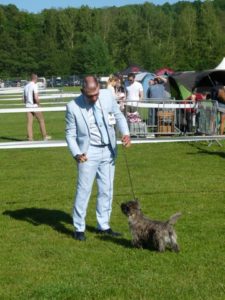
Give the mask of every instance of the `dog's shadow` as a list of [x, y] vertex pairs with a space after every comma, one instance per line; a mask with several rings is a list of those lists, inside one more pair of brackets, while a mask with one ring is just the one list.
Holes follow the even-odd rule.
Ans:
[[50, 226], [50, 227], [58, 232], [71, 236], [73, 235], [73, 231], [69, 229], [64, 224], [68, 224], [72, 225], [72, 219], [70, 215], [62, 211], [53, 209], [39, 208], [33, 207], [31, 208], [27, 208], [15, 210], [7, 210], [3, 212], [3, 215], [6, 215], [17, 220], [24, 221], [30, 223], [35, 226], [44, 225]]
[[122, 237], [115, 237], [107, 235], [98, 235], [97, 238], [99, 238], [101, 240], [109, 242], [116, 244], [117, 244], [124, 247], [125, 248], [133, 248], [133, 247], [130, 240], [128, 240]]
[[126, 239], [121, 237], [120, 238], [116, 237], [109, 236], [105, 235], [107, 236], [98, 236], [99, 239], [105, 241], [114, 243], [124, 247], [125, 248], [140, 250], [149, 250], [153, 252], [157, 252], [151, 245], [147, 244], [143, 244], [141, 248], [134, 247], [132, 244], [131, 240]]

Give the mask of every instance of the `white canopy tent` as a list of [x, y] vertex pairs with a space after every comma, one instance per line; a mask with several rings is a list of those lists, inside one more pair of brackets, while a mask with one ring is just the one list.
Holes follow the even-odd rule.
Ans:
[[218, 70], [225, 70], [225, 56], [220, 63], [215, 69]]

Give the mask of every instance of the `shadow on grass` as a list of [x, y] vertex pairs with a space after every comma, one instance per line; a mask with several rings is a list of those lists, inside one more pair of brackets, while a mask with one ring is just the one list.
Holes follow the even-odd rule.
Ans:
[[73, 236], [73, 231], [65, 227], [64, 223], [71, 224], [72, 226], [72, 219], [70, 215], [62, 211], [58, 210], [42, 208], [37, 208], [33, 207], [31, 208], [27, 208], [10, 211], [11, 210], [7, 210], [3, 212], [3, 215], [7, 215], [17, 220], [25, 221], [30, 223], [34, 225], [35, 226], [43, 225], [47, 225], [51, 227], [53, 229], [61, 233], [71, 236]]
[[[7, 210], [3, 212], [3, 215], [8, 216], [17, 220], [21, 221], [25, 221], [35, 226], [46, 225], [59, 232], [73, 237], [74, 231], [67, 228], [64, 224], [72, 225], [72, 219], [70, 215], [62, 211], [58, 210], [42, 208], [37, 208], [33, 207], [31, 208], [27, 208], [15, 210]], [[98, 239], [114, 243], [122, 246], [128, 248], [132, 248], [131, 241], [123, 238], [118, 238], [105, 235], [98, 235], [94, 226], [87, 225], [86, 230], [92, 233], [95, 233]]]
[[98, 234], [96, 228], [92, 226], [88, 225], [86, 225], [86, 230], [92, 233], [96, 234], [96, 238], [102, 241], [110, 242], [116, 244], [117, 244], [126, 248], [133, 248], [131, 241], [121, 237], [115, 237], [108, 235], [102, 234]]
[[[190, 144], [192, 147], [197, 149], [198, 151], [198, 152], [194, 154], [200, 155], [199, 154], [201, 155], [202, 154], [205, 155], [203, 154], [210, 155], [215, 155], [220, 156], [220, 157], [225, 159], [225, 154], [224, 150], [218, 151], [208, 150], [196, 144]], [[192, 152], [191, 154], [193, 154]]]
[[97, 238], [101, 240], [109, 242], [122, 246], [126, 248], [133, 248], [133, 247], [130, 240], [128, 240], [124, 238], [118, 237], [114, 237], [107, 235], [97, 235]]
[[0, 140], [14, 141], [23, 141], [26, 139], [21, 139], [12, 137], [0, 136]]

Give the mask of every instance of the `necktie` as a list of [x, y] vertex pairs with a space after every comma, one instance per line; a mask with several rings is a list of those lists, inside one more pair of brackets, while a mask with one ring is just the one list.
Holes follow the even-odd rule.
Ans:
[[105, 124], [103, 119], [103, 115], [100, 108], [99, 108], [95, 105], [93, 105], [93, 112], [96, 122], [97, 125], [101, 135], [102, 143], [107, 145], [108, 143], [109, 145], [109, 140], [108, 135]]

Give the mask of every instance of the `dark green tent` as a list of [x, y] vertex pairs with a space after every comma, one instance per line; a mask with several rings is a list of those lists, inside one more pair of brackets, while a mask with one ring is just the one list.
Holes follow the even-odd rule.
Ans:
[[173, 74], [168, 77], [171, 96], [172, 97], [173, 97], [177, 100], [183, 100], [187, 98], [187, 97], [191, 95], [193, 87], [195, 83], [196, 77], [199, 73], [197, 72], [187, 71], [189, 72], [177, 72]]
[[206, 91], [210, 92], [212, 87], [219, 85], [225, 85], [225, 70], [218, 70], [215, 69], [211, 70], [207, 70], [199, 72], [194, 71], [180, 72], [175, 73], [169, 76], [169, 84], [171, 96], [178, 100], [186, 99], [192, 92], [194, 90], [198, 92]]

